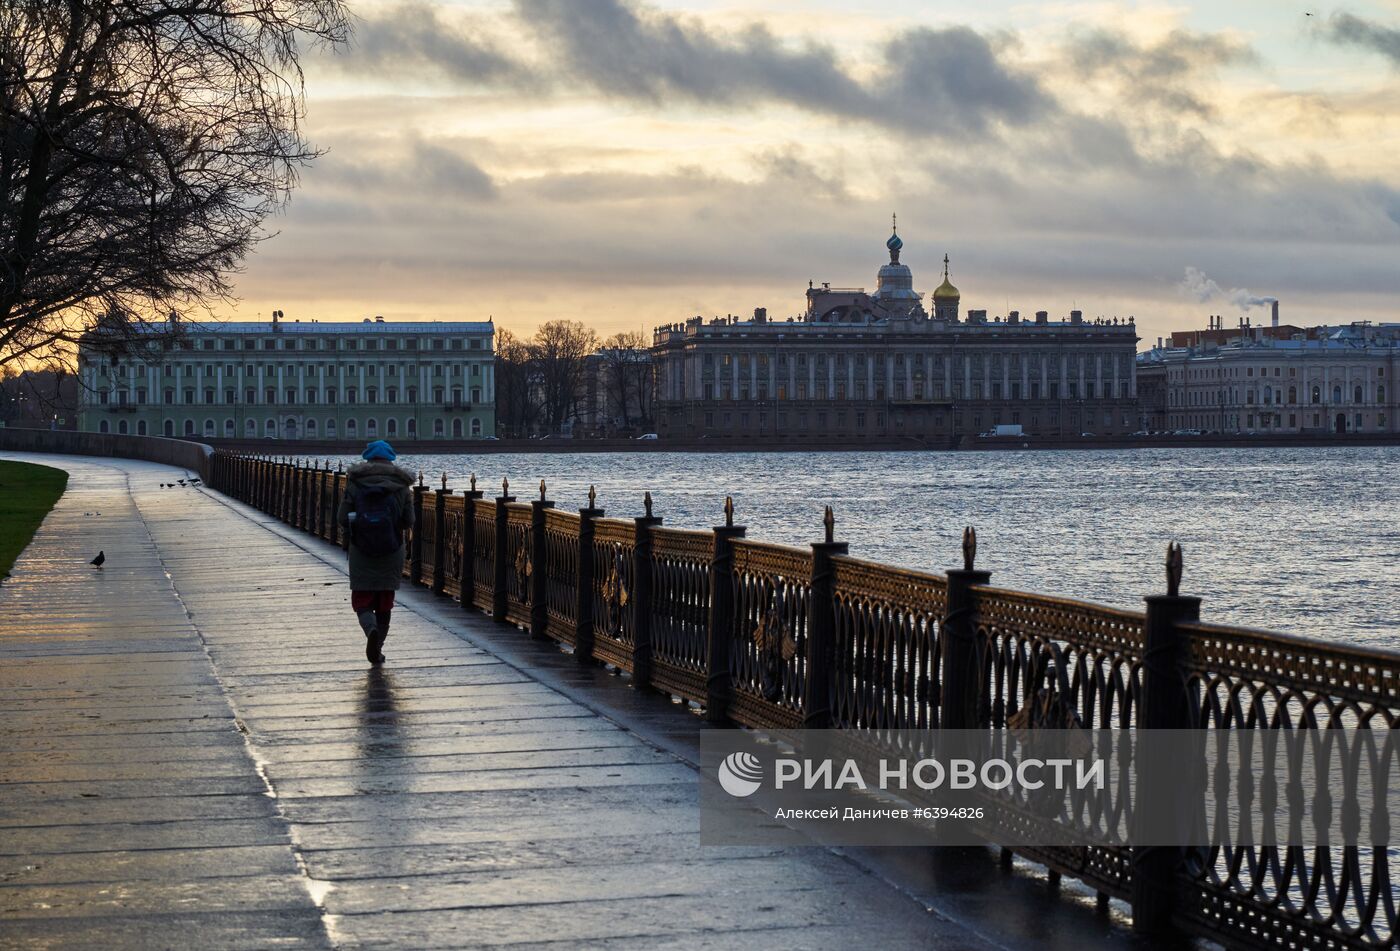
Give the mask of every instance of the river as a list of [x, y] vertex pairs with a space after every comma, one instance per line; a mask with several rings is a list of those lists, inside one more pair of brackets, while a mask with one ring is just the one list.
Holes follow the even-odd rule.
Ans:
[[1400, 477], [1400, 447], [1270, 448], [942, 452], [486, 454], [400, 457], [404, 466], [423, 470], [434, 484], [445, 471], [451, 487], [462, 489], [473, 471], [489, 496], [497, 495], [503, 474], [521, 501], [536, 497], [541, 476], [558, 507], [583, 507], [591, 483], [609, 516], [640, 515], [646, 489], [667, 526], [699, 529], [722, 523], [724, 495], [733, 495], [737, 520], [757, 540], [802, 544], [821, 538], [823, 506], [834, 506], [838, 539], [847, 541], [854, 556], [925, 570], [959, 567], [962, 526], [977, 527], [979, 567], [992, 571], [995, 585], [1140, 610], [1142, 596], [1165, 591], [1162, 564], [1169, 539], [1184, 546], [1183, 593], [1203, 596], [1202, 619], [1391, 647], [1400, 646]]

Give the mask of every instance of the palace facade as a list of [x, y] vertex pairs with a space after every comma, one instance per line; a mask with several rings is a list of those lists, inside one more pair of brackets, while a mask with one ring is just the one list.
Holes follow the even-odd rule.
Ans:
[[1293, 434], [1298, 433], [1400, 432], [1400, 405], [1393, 382], [1400, 363], [1400, 324], [1373, 325], [1367, 322], [1303, 328], [1278, 324], [1276, 303], [1272, 327], [1244, 323], [1228, 329], [1213, 317], [1209, 330], [1180, 332], [1138, 357], [1141, 374], [1161, 381], [1152, 387], [1153, 399], [1144, 401], [1144, 428], [1231, 433]]
[[738, 436], [949, 439], [984, 432], [999, 424], [1020, 424], [1027, 435], [1105, 435], [1132, 431], [1137, 425], [1135, 369], [1136, 329], [1133, 320], [1084, 320], [1080, 310], [1053, 322], [1044, 310], [1025, 320], [1017, 311], [989, 320], [984, 309], [960, 315], [960, 291], [950, 282], [946, 255], [942, 284], [931, 294], [929, 314], [908, 266], [900, 262], [903, 240], [894, 232], [886, 243], [891, 258], [878, 272], [875, 290], [809, 285], [804, 314], [784, 320], [770, 320], [762, 308], [750, 319], [698, 318], [656, 329], [654, 336], [658, 433], [675, 437]]
[[385, 322], [380, 318], [358, 322], [285, 321], [278, 311], [271, 322], [197, 323], [175, 320], [146, 324], [100, 325], [82, 338], [78, 355], [84, 392], [78, 428], [90, 432], [211, 438], [271, 438], [291, 440], [468, 439], [495, 435], [493, 324], [489, 322]]

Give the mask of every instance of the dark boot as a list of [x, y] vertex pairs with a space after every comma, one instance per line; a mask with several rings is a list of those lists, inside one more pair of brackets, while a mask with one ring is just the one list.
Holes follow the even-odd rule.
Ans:
[[377, 613], [376, 624], [378, 631], [376, 642], [376, 650], [378, 654], [378, 659], [377, 663], [383, 664], [385, 659], [382, 653], [382, 647], [386, 640], [389, 632], [390, 620], [390, 616], [387, 612]]
[[376, 618], [375, 612], [368, 610], [358, 612], [357, 616], [366, 637], [366, 658], [372, 664], [382, 663], [384, 658], [380, 651], [382, 643], [382, 638]]

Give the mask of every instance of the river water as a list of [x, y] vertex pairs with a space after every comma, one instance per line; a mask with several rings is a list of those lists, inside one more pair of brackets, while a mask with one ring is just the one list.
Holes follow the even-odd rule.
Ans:
[[962, 526], [975, 525], [979, 539], [978, 567], [992, 571], [994, 585], [1140, 610], [1142, 596], [1165, 591], [1163, 560], [1168, 540], [1184, 544], [1183, 593], [1203, 596], [1202, 619], [1400, 648], [1400, 447], [1273, 448], [938, 452], [646, 453], [500, 454], [400, 457], [400, 464], [423, 471], [434, 485], [444, 471], [452, 488], [463, 489], [472, 471], [489, 497], [498, 494], [502, 475], [520, 500], [537, 497], [539, 478], [547, 479], [549, 496], [561, 509], [583, 507], [591, 483], [609, 516], [639, 516], [647, 489], [667, 526], [699, 529], [722, 523], [724, 495], [733, 495], [737, 517], [753, 539], [801, 545], [821, 538], [823, 506], [834, 506], [838, 539], [849, 542], [851, 555], [924, 570], [959, 568]]

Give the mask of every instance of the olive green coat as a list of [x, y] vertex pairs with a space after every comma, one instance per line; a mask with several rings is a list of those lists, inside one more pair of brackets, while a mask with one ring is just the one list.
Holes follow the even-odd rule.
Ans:
[[[349, 528], [349, 515], [356, 510], [356, 500], [363, 489], [374, 486], [397, 489], [401, 515], [399, 528], [403, 533], [414, 525], [414, 513], [411, 487], [414, 481], [412, 474], [388, 461], [374, 460], [356, 464], [349, 469], [347, 489], [341, 500], [337, 516], [340, 526]], [[401, 543], [397, 551], [384, 556], [372, 556], [361, 551], [351, 542], [348, 548], [350, 585], [352, 591], [376, 591], [397, 590], [400, 585], [405, 557], [405, 545]]]

